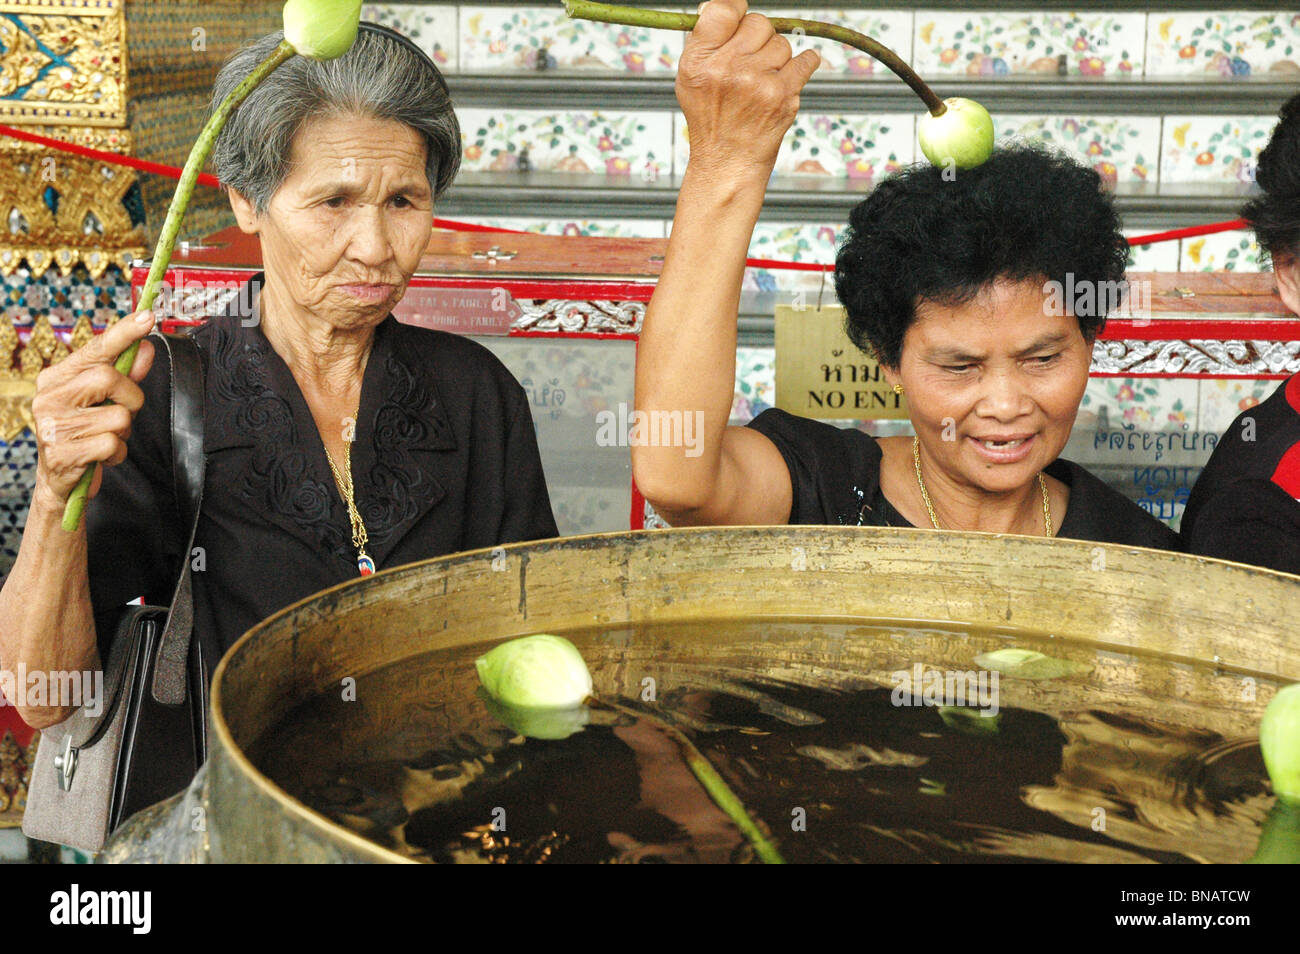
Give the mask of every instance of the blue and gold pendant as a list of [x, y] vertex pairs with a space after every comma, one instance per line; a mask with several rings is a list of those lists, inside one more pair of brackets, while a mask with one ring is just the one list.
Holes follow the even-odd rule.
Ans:
[[375, 564], [373, 559], [362, 550], [358, 556], [357, 563], [361, 576], [365, 577], [371, 575], [375, 572]]

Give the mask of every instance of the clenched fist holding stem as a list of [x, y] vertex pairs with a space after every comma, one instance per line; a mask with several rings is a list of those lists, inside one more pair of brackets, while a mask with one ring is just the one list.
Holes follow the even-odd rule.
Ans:
[[801, 90], [821, 63], [817, 52], [809, 50], [793, 57], [789, 41], [777, 33], [767, 17], [747, 11], [747, 0], [709, 0], [701, 5], [698, 21], [688, 37], [678, 67], [675, 90], [687, 123], [691, 146], [690, 166], [723, 175], [740, 170], [752, 170], [765, 180], [772, 170], [783, 138], [797, 114]]
[[39, 373], [32, 409], [38, 446], [38, 463], [32, 505], [53, 506], [60, 512], [83, 474], [92, 465], [96, 471], [88, 493], [91, 498], [97, 493], [103, 476], [101, 465], [120, 464], [127, 456], [126, 441], [130, 435], [134, 417], [143, 405], [144, 395], [138, 384], [152, 367], [154, 352], [152, 343], [142, 341], [129, 374], [122, 374], [113, 365], [119, 354], [153, 330], [154, 320], [151, 312], [140, 312], [121, 320], [54, 365]]

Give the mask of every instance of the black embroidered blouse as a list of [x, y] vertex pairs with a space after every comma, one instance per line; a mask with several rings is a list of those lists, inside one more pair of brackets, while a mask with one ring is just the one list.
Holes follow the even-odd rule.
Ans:
[[[377, 570], [455, 552], [557, 535], [525, 391], [499, 360], [480, 344], [455, 335], [401, 324], [391, 314], [377, 326], [364, 375], [351, 455], [355, 494]], [[359, 577], [346, 505], [338, 493], [314, 419], [293, 375], [254, 320], [242, 318], [235, 303], [193, 332], [206, 366], [205, 490], [195, 547], [202, 548], [193, 577], [195, 632], [209, 651], [223, 652], [243, 633], [270, 614], [317, 591]], [[143, 595], [147, 604], [169, 604], [185, 541], [172, 488], [168, 355], [157, 345], [154, 364], [141, 385], [146, 401], [134, 421], [126, 462], [105, 469], [101, 490], [87, 508], [89, 581], [102, 658], [107, 658], [108, 625], [122, 604]], [[264, 280], [261, 272], [250, 280], [248, 301]]]

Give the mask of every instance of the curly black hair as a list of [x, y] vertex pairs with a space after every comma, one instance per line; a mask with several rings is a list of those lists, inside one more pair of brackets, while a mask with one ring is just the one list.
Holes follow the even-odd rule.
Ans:
[[[916, 164], [882, 181], [851, 213], [848, 228], [837, 253], [835, 277], [836, 294], [846, 310], [846, 330], [853, 343], [888, 367], [898, 367], [905, 333], [916, 317], [916, 307], [923, 301], [954, 307], [968, 302], [997, 279], [1058, 281], [1064, 289], [1092, 281], [1094, 289], [1116, 288], [1124, 278], [1129, 252], [1111, 194], [1102, 190], [1100, 175], [1069, 157], [1029, 143], [997, 148], [986, 162], [972, 169], [953, 172], [928, 164]], [[1105, 325], [1105, 295], [1094, 294], [1103, 307], [1076, 316], [1083, 336], [1091, 341]]]
[[1285, 102], [1279, 113], [1280, 121], [1274, 129], [1269, 142], [1260, 154], [1255, 179], [1262, 192], [1243, 207], [1241, 215], [1253, 227], [1258, 242], [1274, 261], [1280, 256], [1300, 256], [1300, 93]]

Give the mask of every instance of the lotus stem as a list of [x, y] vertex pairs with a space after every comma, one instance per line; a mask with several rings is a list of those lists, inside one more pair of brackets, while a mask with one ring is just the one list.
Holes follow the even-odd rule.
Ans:
[[[918, 95], [932, 115], [940, 117], [946, 110], [945, 104], [908, 64], [892, 50], [871, 37], [842, 26], [797, 18], [774, 17], [768, 19], [777, 33], [786, 34], [799, 33], [838, 41], [869, 55], [889, 68]], [[590, 0], [562, 0], [568, 17], [623, 25], [690, 32], [699, 19], [698, 15], [651, 10], [594, 2]]]
[[587, 706], [607, 708], [635, 718], [649, 721], [673, 739], [687, 764], [715, 803], [741, 831], [753, 847], [759, 858], [766, 864], [784, 864], [785, 860], [760, 829], [744, 804], [717, 772], [709, 761], [680, 729], [654, 714], [631, 709], [620, 704], [592, 696], [585, 701]]
[[[268, 58], [264, 61], [229, 94], [209, 119], [189, 154], [166, 217], [137, 310], [143, 311], [151, 309], [169, 264], [182, 221], [201, 172], [215, 143], [229, 116], [263, 79], [295, 54], [294, 48], [286, 41], [282, 41]], [[73, 532], [78, 528], [85, 508], [96, 465], [92, 464], [85, 472], [67, 500], [61, 526], [64, 531]], [[128, 374], [135, 361], [139, 344], [137, 339], [113, 363], [119, 373]]]

